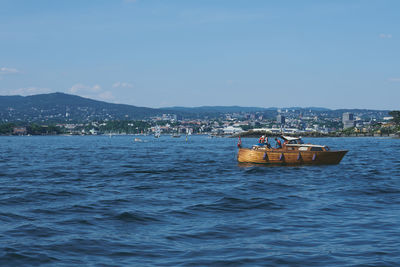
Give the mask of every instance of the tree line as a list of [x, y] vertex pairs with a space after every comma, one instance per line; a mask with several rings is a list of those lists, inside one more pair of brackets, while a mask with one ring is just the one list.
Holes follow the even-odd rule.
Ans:
[[30, 124], [26, 126], [21, 126], [20, 124], [12, 123], [2, 123], [4, 124], [0, 124], [0, 135], [10, 135], [14, 134], [14, 128], [19, 127], [25, 127], [26, 129], [26, 134], [35, 135], [52, 135], [61, 134], [64, 132], [63, 129], [55, 125], [41, 125], [33, 123]]

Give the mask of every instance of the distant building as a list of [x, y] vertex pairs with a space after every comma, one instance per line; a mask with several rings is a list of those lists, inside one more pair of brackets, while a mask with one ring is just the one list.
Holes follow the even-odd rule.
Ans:
[[223, 128], [224, 135], [225, 134], [234, 134], [243, 132], [243, 129], [241, 127], [237, 127], [229, 126], [225, 128]]
[[27, 134], [27, 130], [26, 127], [14, 127], [13, 130], [13, 134], [16, 135], [25, 135]]
[[284, 116], [280, 114], [278, 114], [276, 119], [277, 123], [281, 124], [285, 124], [285, 116]]
[[177, 119], [177, 115], [175, 114], [162, 114], [162, 115], [161, 119], [164, 120], [172, 120], [176, 121]]
[[355, 126], [355, 124], [354, 115], [352, 113], [348, 112], [344, 113], [343, 112], [342, 119], [343, 127], [344, 129], [349, 128], [351, 128]]

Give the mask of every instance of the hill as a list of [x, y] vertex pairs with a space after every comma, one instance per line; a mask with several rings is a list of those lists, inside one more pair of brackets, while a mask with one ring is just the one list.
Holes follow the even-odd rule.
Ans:
[[0, 121], [23, 121], [27, 122], [34, 121], [52, 121], [56, 122], [69, 121], [79, 122], [84, 121], [99, 120], [110, 119], [108, 120], [123, 119], [127, 120], [142, 119], [151, 116], [159, 115], [166, 112], [171, 112], [161, 109], [157, 109], [120, 104], [115, 104], [84, 98], [79, 96], [62, 93], [53, 93], [49, 94], [43, 94], [28, 96], [0, 96]]

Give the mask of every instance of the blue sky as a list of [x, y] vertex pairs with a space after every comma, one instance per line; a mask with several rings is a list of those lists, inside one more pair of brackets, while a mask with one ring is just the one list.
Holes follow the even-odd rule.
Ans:
[[266, 107], [313, 106], [341, 108], [400, 109], [400, 0], [375, 0], [289, 1], [225, 0], [202, 1], [130, 0], [43, 1], [0, 0], [0, 95], [64, 92], [111, 102], [153, 107], [176, 106], [233, 105]]

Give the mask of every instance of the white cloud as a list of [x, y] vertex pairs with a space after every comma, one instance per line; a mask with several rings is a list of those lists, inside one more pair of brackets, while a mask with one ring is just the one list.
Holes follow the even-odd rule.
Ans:
[[389, 78], [388, 81], [393, 82], [400, 82], [400, 78]]
[[386, 39], [391, 39], [392, 38], [392, 34], [385, 33], [381, 33], [380, 35], [379, 33], [379, 37], [383, 39], [388, 38]]
[[113, 93], [109, 91], [105, 91], [101, 93], [98, 96], [98, 98], [103, 100], [110, 101], [114, 100], [115, 98], [113, 94], [111, 94]]
[[50, 93], [54, 92], [50, 89], [46, 88], [30, 87], [28, 87], [24, 88], [12, 89], [3, 91], [4, 94], [7, 95], [20, 95], [25, 96], [29, 95], [42, 94]]
[[111, 91], [105, 90], [99, 85], [97, 84], [90, 86], [79, 83], [74, 85], [70, 88], [68, 90], [69, 93], [81, 96], [87, 98], [100, 100], [105, 101], [113, 101], [115, 100], [115, 96], [113, 95]]
[[111, 86], [114, 88], [133, 88], [133, 85], [129, 83], [125, 82], [116, 82]]
[[2, 67], [0, 69], [0, 75], [14, 74], [19, 73], [20, 73], [20, 71], [14, 68]]
[[73, 85], [68, 91], [71, 93], [75, 94], [78, 93], [90, 93], [97, 92], [101, 91], [101, 87], [99, 85], [89, 86], [78, 83], [78, 84]]

